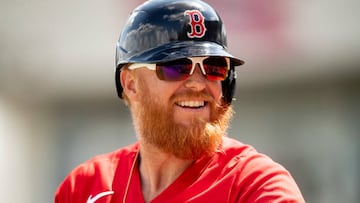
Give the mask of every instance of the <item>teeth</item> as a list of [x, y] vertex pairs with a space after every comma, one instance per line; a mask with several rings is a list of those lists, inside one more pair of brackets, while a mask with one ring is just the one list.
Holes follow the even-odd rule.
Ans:
[[203, 101], [181, 101], [176, 103], [179, 104], [177, 105], [184, 107], [201, 107], [205, 105], [205, 102]]

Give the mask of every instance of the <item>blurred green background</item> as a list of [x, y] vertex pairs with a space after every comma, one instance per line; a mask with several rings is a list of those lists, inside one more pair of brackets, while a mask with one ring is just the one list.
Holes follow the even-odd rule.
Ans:
[[[245, 65], [237, 69], [238, 74], [236, 100], [233, 104], [236, 112], [228, 135], [251, 145], [282, 164], [292, 173], [308, 202], [325, 203], [340, 202], [357, 203], [359, 199], [360, 167], [360, 90], [360, 36], [359, 15], [360, 1], [354, 0], [335, 1], [315, 0], [310, 1], [280, 0], [267, 1], [263, 0], [207, 0], [218, 11], [227, 27], [229, 49], [234, 55], [246, 60]], [[115, 46], [121, 30], [130, 11], [144, 1], [100, 0], [96, 1], [74, 0], [57, 1], [53, 0], [0, 0], [0, 171], [0, 196], [2, 202], [22, 203], [26, 202], [41, 203], [52, 202], [56, 187], [73, 167], [95, 155], [111, 151], [136, 141], [128, 110], [116, 96], [114, 77]]]

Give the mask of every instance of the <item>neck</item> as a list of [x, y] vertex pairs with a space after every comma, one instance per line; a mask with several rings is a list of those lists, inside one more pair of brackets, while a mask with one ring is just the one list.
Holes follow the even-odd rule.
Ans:
[[142, 144], [140, 147], [140, 163], [139, 168], [141, 180], [141, 184], [143, 196], [147, 203], [158, 195], [180, 176], [193, 162], [193, 160], [188, 160], [180, 159], [171, 154], [167, 154], [160, 150], [151, 146], [147, 146]]

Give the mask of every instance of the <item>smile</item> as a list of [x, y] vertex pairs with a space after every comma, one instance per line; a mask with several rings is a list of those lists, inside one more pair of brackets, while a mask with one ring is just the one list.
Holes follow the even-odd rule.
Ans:
[[176, 106], [177, 105], [181, 107], [190, 108], [200, 108], [205, 106], [207, 102], [203, 101], [178, 101], [180, 102], [176, 102]]

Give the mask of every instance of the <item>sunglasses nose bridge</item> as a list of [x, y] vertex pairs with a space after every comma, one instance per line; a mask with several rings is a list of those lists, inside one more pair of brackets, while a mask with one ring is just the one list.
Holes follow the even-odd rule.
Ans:
[[203, 76], [204, 75], [205, 77], [206, 73], [202, 64], [202, 62], [192, 62], [192, 68], [189, 74], [190, 75], [191, 75], [195, 72], [197, 67], [199, 68]]

